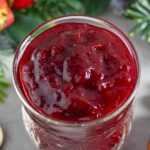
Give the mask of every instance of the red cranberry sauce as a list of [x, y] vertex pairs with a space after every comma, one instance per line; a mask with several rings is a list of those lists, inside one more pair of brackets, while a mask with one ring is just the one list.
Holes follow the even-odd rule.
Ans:
[[136, 66], [133, 57], [126, 46], [118, 36], [104, 28], [96, 27], [88, 24], [78, 23], [64, 23], [51, 28], [41, 34], [28, 45], [19, 63], [19, 77], [23, 91], [30, 105], [39, 112], [50, 118], [70, 122], [82, 122], [94, 120], [103, 117], [109, 113], [111, 113], [122, 105], [131, 93], [135, 85], [137, 74]]

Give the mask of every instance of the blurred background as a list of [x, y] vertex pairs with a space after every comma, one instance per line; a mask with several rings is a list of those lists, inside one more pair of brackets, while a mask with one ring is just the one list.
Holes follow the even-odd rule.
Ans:
[[5, 150], [37, 150], [25, 131], [22, 121], [21, 112], [21, 105], [19, 99], [14, 90], [11, 79], [12, 67], [12, 62], [16, 48], [23, 38], [36, 27], [43, 22], [50, 19], [65, 15], [74, 14], [79, 14], [88, 15], [101, 18], [111, 22], [121, 29], [130, 39], [138, 52], [141, 63], [141, 81], [139, 89], [135, 98], [134, 120], [133, 129], [130, 136], [128, 137], [122, 150], [143, 150], [147, 149], [150, 133], [149, 126], [150, 128], [150, 58], [150, 0], [0, 0], [0, 127], [1, 125], [4, 133], [4, 141], [1, 148], [2, 135], [0, 131], [0, 149]]

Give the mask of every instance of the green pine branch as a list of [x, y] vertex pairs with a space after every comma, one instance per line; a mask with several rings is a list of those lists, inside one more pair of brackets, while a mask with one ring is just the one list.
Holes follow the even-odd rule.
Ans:
[[45, 20], [56, 17], [63, 15], [71, 14], [75, 14], [83, 12], [83, 8], [84, 10], [82, 3], [79, 2], [79, 0], [37, 0], [35, 3], [28, 8], [20, 11], [16, 11], [15, 14], [22, 14], [38, 18], [42, 18], [40, 19]]
[[[104, 11], [108, 6], [111, 1], [111, 0], [92, 0], [37, 0], [32, 6], [24, 10], [21, 10], [21, 13], [28, 15], [31, 15], [35, 17], [39, 17], [45, 20], [56, 17], [64, 15], [73, 14], [85, 13], [89, 15], [98, 15]], [[20, 11], [19, 12], [20, 14]]]
[[5, 73], [7, 69], [7, 68], [0, 60], [0, 103], [4, 103], [5, 102], [5, 98], [7, 97], [6, 89], [11, 85], [7, 82]]
[[124, 14], [128, 19], [134, 20], [136, 24], [131, 30], [129, 33], [130, 36], [133, 37], [138, 36], [136, 35], [141, 35], [141, 38], [144, 40], [148, 40], [146, 41], [150, 42], [150, 0], [138, 0], [136, 1], [132, 4], [130, 8], [128, 8]]
[[4, 103], [5, 101], [6, 96], [7, 98], [7, 94], [6, 89], [11, 85], [7, 82], [6, 75], [7, 70], [8, 72], [8, 67], [6, 66], [4, 62], [5, 62], [4, 56], [5, 57], [9, 55], [13, 52], [13, 41], [7, 36], [5, 32], [1, 32], [0, 35], [0, 103]]

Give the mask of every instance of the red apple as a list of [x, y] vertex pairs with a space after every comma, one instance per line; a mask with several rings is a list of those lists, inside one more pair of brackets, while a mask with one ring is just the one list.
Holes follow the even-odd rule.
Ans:
[[6, 0], [0, 0], [0, 31], [1, 31], [5, 28], [7, 27], [14, 22], [14, 18], [13, 14], [11, 10], [8, 6]]

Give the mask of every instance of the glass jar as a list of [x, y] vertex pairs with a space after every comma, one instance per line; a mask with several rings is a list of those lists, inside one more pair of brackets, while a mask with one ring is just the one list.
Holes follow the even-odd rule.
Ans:
[[[132, 104], [138, 84], [139, 80], [139, 64], [138, 60], [137, 55], [134, 48], [126, 36], [116, 27], [110, 23], [99, 19], [86, 16], [67, 16], [59, 18], [47, 22], [43, 24], [30, 33], [24, 40], [21, 44], [17, 50], [14, 61], [13, 66], [13, 79], [15, 88], [22, 102], [22, 111], [24, 124], [26, 129], [38, 147], [43, 150], [119, 150], [124, 142], [125, 137], [129, 134], [131, 128], [132, 118]], [[66, 22], [71, 22], [86, 23], [109, 30], [117, 35], [124, 43], [128, 48], [129, 51], [132, 55], [134, 60], [135, 60], [138, 73], [136, 84], [132, 92], [123, 105], [121, 105], [118, 109], [104, 117], [96, 120], [82, 123], [68, 123], [51, 119], [41, 114], [34, 109], [27, 101], [21, 88], [18, 77], [18, 65], [21, 58], [29, 43], [43, 32], [47, 30], [56, 25], [63, 23], [68, 23]]]

